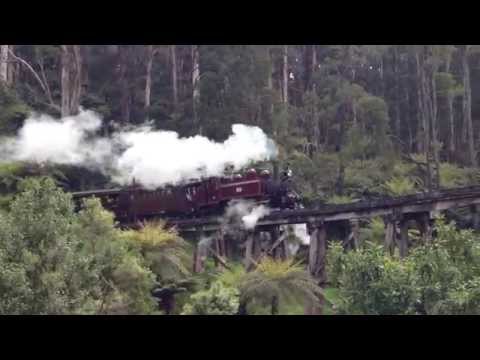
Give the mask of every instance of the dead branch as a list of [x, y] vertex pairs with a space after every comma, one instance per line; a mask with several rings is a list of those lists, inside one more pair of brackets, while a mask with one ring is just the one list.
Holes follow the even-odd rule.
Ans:
[[46, 78], [45, 72], [43, 64], [43, 59], [42, 61], [38, 61], [40, 67], [42, 78], [46, 88], [46, 93], [49, 101], [53, 106], [54, 104], [53, 97], [52, 97], [50, 88], [48, 82]]
[[209, 251], [216, 260], [220, 262], [220, 264], [226, 268], [226, 269], [231, 270], [231, 268], [222, 257], [215, 252], [210, 246], [208, 249]]
[[45, 78], [45, 83], [43, 82], [41, 78], [38, 74], [29, 63], [20, 57], [14, 54], [12, 50], [10, 49], [9, 48], [9, 53], [12, 58], [23, 65], [32, 73], [34, 77], [40, 85], [43, 91], [44, 91], [48, 98], [50, 103], [48, 105], [57, 110], [61, 109], [58, 105], [54, 104], [53, 100], [51, 97], [50, 90], [47, 83]]
[[39, 83], [42, 89], [46, 92], [46, 88], [45, 85], [38, 74], [28, 62], [21, 58], [17, 56], [9, 49], [9, 53], [14, 59], [22, 64], [27, 67], [34, 76], [35, 78]]

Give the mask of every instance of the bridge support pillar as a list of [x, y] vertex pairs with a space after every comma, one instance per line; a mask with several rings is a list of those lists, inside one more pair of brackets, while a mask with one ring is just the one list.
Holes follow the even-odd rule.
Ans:
[[[281, 235], [279, 226], [274, 226], [270, 229], [271, 243], [271, 247], [276, 246], [273, 250], [272, 254], [275, 259], [283, 259], [283, 260], [287, 259], [288, 255], [288, 247], [286, 242], [282, 239], [281, 240]], [[279, 241], [281, 241], [279, 244], [275, 244]]]
[[261, 260], [262, 254], [262, 246], [263, 240], [266, 234], [262, 231], [258, 231], [254, 233], [254, 239], [252, 253], [252, 257], [255, 262], [257, 262]]
[[472, 226], [474, 230], [480, 230], [480, 205], [478, 204], [474, 204], [476, 205], [471, 205], [470, 208], [472, 215]]
[[[326, 256], [327, 240], [326, 224], [323, 222], [319, 222], [314, 224], [308, 224], [310, 235], [310, 241], [309, 260], [308, 269], [310, 273], [317, 281], [319, 286], [323, 288], [326, 282], [326, 275], [325, 260]], [[322, 295], [319, 295], [319, 300], [318, 304], [310, 304], [305, 308], [305, 313], [309, 315], [317, 315], [322, 314], [323, 309], [324, 299]]]
[[281, 247], [283, 255], [283, 259], [287, 260], [288, 259], [292, 256], [290, 249], [288, 245], [288, 241], [287, 240], [289, 235], [287, 230], [284, 230], [284, 231], [281, 235], [282, 238], [283, 236], [283, 240], [281, 244]]
[[199, 273], [204, 271], [204, 264], [206, 260], [207, 256], [204, 252], [202, 247], [197, 244], [194, 252], [193, 261], [194, 262], [193, 267], [193, 273]]
[[430, 213], [426, 212], [428, 213], [424, 213], [420, 214], [416, 221], [419, 225], [422, 241], [423, 244], [426, 244], [432, 241], [432, 223]]
[[[221, 257], [223, 259], [227, 258], [226, 257], [226, 248], [225, 237], [225, 233], [222, 228], [221, 230], [220, 230], [216, 233], [214, 241], [214, 250], [217, 256]], [[218, 268], [222, 268], [223, 269], [224, 267], [216, 257], [214, 257], [215, 266]]]
[[349, 231], [348, 231], [345, 239], [344, 240], [343, 245], [345, 249], [358, 249], [360, 244], [359, 241], [359, 220], [357, 219], [353, 219], [349, 221]]
[[256, 260], [254, 250], [255, 252], [255, 247], [259, 247], [258, 240], [258, 232], [254, 231], [248, 231], [246, 236], [245, 248], [245, 252], [244, 265], [246, 270], [248, 271], [252, 270], [253, 267]]
[[278, 246], [277, 246], [273, 248], [280, 235], [279, 227], [277, 226], [272, 226], [268, 231], [268, 232], [270, 236], [270, 246], [274, 249], [272, 250], [271, 251], [271, 256], [275, 259], [279, 259], [281, 256]]
[[409, 239], [408, 236], [408, 228], [409, 220], [407, 219], [402, 219], [399, 223], [400, 231], [400, 235], [398, 239], [398, 243], [399, 253], [400, 258], [405, 258], [408, 254]]
[[384, 220], [385, 224], [385, 234], [384, 247], [385, 251], [391, 255], [391, 257], [394, 253], [396, 234], [397, 230], [396, 227], [396, 223], [395, 219], [391, 216], [386, 216]]

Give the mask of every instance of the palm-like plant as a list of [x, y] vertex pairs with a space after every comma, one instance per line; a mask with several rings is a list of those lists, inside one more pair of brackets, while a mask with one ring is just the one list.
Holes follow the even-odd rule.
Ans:
[[160, 280], [169, 281], [181, 277], [189, 275], [189, 271], [186, 264], [189, 264], [189, 256], [187, 250], [188, 243], [180, 237], [174, 229], [166, 229], [161, 221], [143, 223], [139, 231], [127, 231], [124, 233], [134, 246], [137, 246], [154, 273], [158, 276]]
[[394, 177], [383, 184], [383, 188], [388, 195], [395, 196], [400, 196], [415, 193], [415, 182], [410, 179], [411, 178], [405, 177]]
[[343, 204], [348, 204], [356, 201], [356, 199], [354, 199], [351, 197], [347, 195], [334, 195], [328, 199], [327, 203], [330, 204], [338, 205]]
[[318, 303], [318, 296], [321, 292], [321, 289], [309, 274], [301, 265], [290, 260], [283, 261], [270, 258], [265, 258], [254, 271], [246, 274], [240, 281], [241, 302], [249, 302], [254, 299], [259, 300], [263, 303], [270, 305], [270, 311], [273, 316], [279, 313], [279, 303], [281, 299], [308, 299], [314, 303]]
[[469, 180], [468, 177], [469, 169], [461, 168], [453, 164], [447, 163], [440, 163], [440, 182], [442, 187], [452, 188], [457, 187], [468, 185]]
[[380, 217], [376, 217], [369, 220], [367, 226], [361, 228], [360, 231], [361, 243], [368, 241], [378, 244], [382, 244], [384, 240], [385, 234], [385, 226], [383, 221]]
[[160, 299], [166, 312], [171, 313], [175, 305], [175, 294], [179, 292], [183, 292], [185, 284], [189, 282], [188, 276], [191, 274], [187, 267], [191, 261], [188, 251], [188, 243], [178, 235], [176, 231], [172, 229], [166, 229], [161, 221], [143, 223], [140, 229], [136, 231], [125, 231], [124, 236], [128, 239], [131, 244], [139, 250], [152, 272], [156, 275], [158, 287], [154, 292]]

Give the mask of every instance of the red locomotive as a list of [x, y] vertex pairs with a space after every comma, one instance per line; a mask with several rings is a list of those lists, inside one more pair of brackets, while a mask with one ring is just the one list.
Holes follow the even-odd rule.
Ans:
[[229, 201], [239, 199], [249, 199], [259, 203], [266, 204], [270, 207], [283, 209], [296, 207], [298, 197], [291, 189], [290, 182], [291, 170], [286, 170], [279, 181], [273, 180], [266, 169], [259, 173], [251, 168], [247, 173], [221, 177], [213, 177], [189, 182], [175, 186], [166, 186], [153, 190], [149, 190], [135, 184], [121, 189], [84, 191], [73, 193], [74, 200], [78, 201], [86, 197], [94, 196], [100, 198], [104, 206], [115, 214], [118, 221], [123, 222], [129, 222], [156, 217], [183, 218], [222, 214]]

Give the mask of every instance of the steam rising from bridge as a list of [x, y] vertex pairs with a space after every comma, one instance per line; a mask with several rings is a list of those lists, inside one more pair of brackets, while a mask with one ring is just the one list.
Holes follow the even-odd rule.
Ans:
[[232, 135], [222, 143], [213, 141], [203, 136], [197, 136], [182, 138], [175, 132], [153, 130], [149, 125], [132, 129], [115, 131], [110, 137], [100, 137], [96, 135], [102, 124], [100, 117], [92, 111], [82, 111], [77, 115], [58, 120], [46, 115], [35, 115], [28, 118], [16, 137], [7, 139], [0, 145], [1, 161], [21, 161], [41, 163], [67, 164], [100, 170], [117, 182], [123, 185], [130, 183], [133, 178], [147, 188], [154, 188], [170, 183], [174, 184], [186, 180], [203, 176], [216, 176], [222, 174], [226, 165], [232, 165], [236, 171], [252, 162], [275, 158], [277, 152], [275, 145], [260, 128], [239, 124], [232, 125]]
[[243, 228], [249, 230], [254, 229], [259, 219], [269, 214], [271, 210], [267, 206], [263, 205], [256, 205], [254, 201], [246, 200], [237, 200], [230, 202], [226, 210], [223, 219], [225, 227], [229, 223], [233, 223], [238, 226], [239, 225]]

